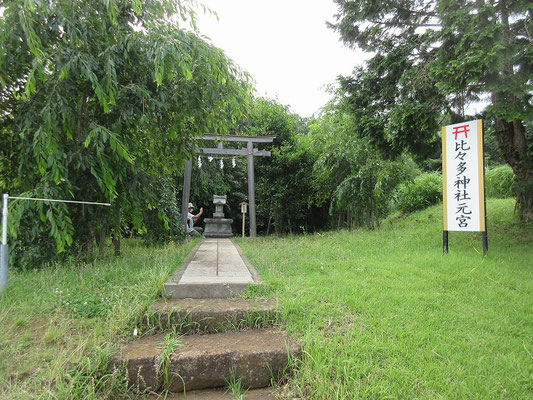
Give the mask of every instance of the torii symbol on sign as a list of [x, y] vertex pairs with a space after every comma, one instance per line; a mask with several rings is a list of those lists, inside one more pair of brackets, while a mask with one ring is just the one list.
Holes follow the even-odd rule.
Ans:
[[453, 140], [457, 140], [458, 134], [464, 133], [466, 139], [469, 136], [467, 135], [470, 130], [469, 129], [469, 125], [462, 125], [460, 126], [453, 127], [453, 131], [452, 134], [455, 135]]

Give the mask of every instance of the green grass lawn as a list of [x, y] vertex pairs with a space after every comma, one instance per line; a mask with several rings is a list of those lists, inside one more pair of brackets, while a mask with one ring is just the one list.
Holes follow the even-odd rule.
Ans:
[[407, 217], [388, 219], [379, 231], [334, 232], [304, 236], [272, 237], [239, 241], [250, 260], [257, 267], [265, 283], [256, 295], [279, 298], [284, 310], [284, 328], [302, 344], [304, 355], [289, 386], [294, 396], [309, 399], [410, 399], [417, 398], [520, 399], [533, 398], [533, 226], [521, 226], [513, 212], [514, 200], [490, 200], [488, 206], [489, 254], [483, 258], [480, 233], [450, 233], [450, 254], [442, 255], [441, 205]]
[[122, 398], [136, 396], [125, 387], [123, 377], [107, 372], [107, 362], [109, 355], [117, 349], [120, 340], [133, 337], [133, 330], [148, 306], [154, 302], [171, 272], [177, 268], [196, 242], [156, 249], [143, 246], [141, 242], [134, 240], [124, 241], [123, 256], [119, 258], [108, 256], [92, 264], [72, 265], [60, 265], [29, 272], [10, 272], [7, 291], [0, 297], [0, 399], [105, 399], [118, 395]]
[[[512, 399], [533, 398], [533, 226], [520, 225], [513, 214], [514, 201], [510, 200], [488, 201], [489, 254], [483, 259], [480, 234], [450, 233], [450, 254], [442, 256], [441, 207], [435, 207], [405, 218], [389, 218], [379, 231], [333, 232], [314, 235], [239, 241], [253, 264], [257, 266], [265, 282], [251, 294], [279, 298], [284, 308], [284, 328], [301, 342], [304, 354], [287, 386], [292, 398], [315, 399], [507, 398]], [[139, 241], [125, 241], [124, 255], [118, 259], [110, 256], [89, 265], [60, 265], [35, 271], [11, 273], [7, 290], [0, 298], [0, 399], [97, 399], [136, 397], [124, 385], [123, 377], [107, 371], [107, 358], [117, 347], [120, 340], [130, 338], [143, 313], [157, 297], [165, 280], [192, 248], [196, 242], [156, 249], [144, 247]]]

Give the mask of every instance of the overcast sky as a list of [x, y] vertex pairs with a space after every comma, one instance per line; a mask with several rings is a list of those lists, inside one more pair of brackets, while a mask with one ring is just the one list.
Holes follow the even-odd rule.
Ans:
[[217, 12], [219, 20], [212, 16], [200, 16], [198, 25], [201, 33], [209, 37], [214, 45], [223, 49], [228, 56], [254, 77], [259, 95], [265, 95], [291, 107], [292, 111], [304, 117], [311, 116], [331, 98], [324, 90], [325, 85], [334, 83], [338, 75], [349, 75], [354, 67], [363, 61], [362, 53], [349, 49], [340, 43], [338, 33], [326, 27], [326, 21], [334, 22], [336, 7], [332, 0], [201, 0], [203, 4]]

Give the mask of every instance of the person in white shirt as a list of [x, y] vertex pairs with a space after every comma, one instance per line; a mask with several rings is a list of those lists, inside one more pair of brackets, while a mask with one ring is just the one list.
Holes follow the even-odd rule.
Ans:
[[192, 203], [188, 203], [187, 229], [187, 233], [192, 236], [196, 236], [198, 237], [202, 236], [203, 230], [203, 228], [199, 227], [194, 227], [194, 223], [197, 222], [200, 217], [203, 213], [203, 208], [201, 207], [198, 214], [194, 215], [193, 216], [192, 212], [194, 209], [194, 207]]

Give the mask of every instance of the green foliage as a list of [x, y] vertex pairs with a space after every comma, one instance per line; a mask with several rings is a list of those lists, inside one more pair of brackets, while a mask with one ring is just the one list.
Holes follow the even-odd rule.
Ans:
[[415, 169], [413, 164], [405, 156], [396, 161], [386, 160], [374, 151], [366, 141], [354, 136], [353, 132], [357, 127], [357, 121], [342, 109], [342, 105], [332, 103], [310, 127], [305, 142], [316, 158], [313, 168], [315, 189], [318, 203], [328, 203], [331, 213], [338, 217], [337, 228], [346, 220], [348, 227], [361, 226], [372, 228], [379, 226], [380, 221], [390, 210], [392, 195], [397, 185], [409, 178]]
[[505, 164], [497, 167], [487, 169], [485, 173], [485, 193], [487, 198], [507, 198], [515, 196], [515, 176], [511, 168]]
[[490, 168], [499, 166], [506, 163], [505, 157], [499, 145], [497, 136], [496, 132], [496, 128], [494, 124], [491, 120], [484, 119], [483, 128], [484, 126], [484, 156], [486, 165]]
[[[15, 1], [5, 3], [0, 24], [0, 107], [3, 111], [0, 117], [0, 168], [3, 174], [3, 189], [12, 195], [111, 202], [114, 207], [104, 208], [12, 203], [9, 234], [15, 241], [12, 254], [16, 266], [37, 265], [37, 257], [23, 259], [23, 251], [39, 242], [46, 243], [39, 257], [51, 260], [67, 251], [88, 253], [111, 232], [117, 238], [121, 230], [118, 213], [138, 232], [145, 232], [154, 215], [144, 210], [153, 210], [166, 227], [175, 214], [167, 215], [168, 207], [159, 207], [162, 201], [168, 205], [169, 199], [161, 200], [158, 184], [148, 183], [176, 178], [192, 149], [191, 138], [207, 131], [225, 131], [241, 115], [249, 94], [248, 76], [218, 49], [204, 41], [195, 30], [195, 1], [137, 0], [115, 0], [92, 2], [76, 0], [65, 2]], [[55, 242], [55, 250], [51, 252], [49, 242]], [[21, 233], [23, 226], [33, 227]]]
[[78, 317], [89, 318], [99, 317], [106, 318], [112, 306], [109, 297], [105, 297], [97, 293], [81, 293], [77, 291], [73, 291], [68, 288], [60, 291], [57, 287], [54, 292], [56, 305], [65, 309], [70, 314], [74, 314]]
[[424, 173], [418, 176], [413, 180], [400, 186], [396, 195], [395, 205], [398, 210], [405, 214], [412, 213], [412, 212], [422, 210], [432, 205], [437, 204], [442, 200], [442, 177], [441, 173], [431, 172], [429, 173]]
[[[175, 349], [182, 344], [180, 337], [173, 332], [169, 332], [164, 335], [164, 340], [158, 344], [162, 349], [160, 358], [156, 370], [156, 374], [158, 377], [162, 377], [163, 387], [169, 389], [175, 377], [170, 370], [171, 364], [171, 356]], [[180, 379], [179, 375], [177, 378]]]
[[183, 231], [181, 223], [180, 210], [181, 203], [177, 202], [177, 189], [171, 178], [162, 179], [161, 178], [147, 183], [148, 187], [150, 193], [158, 193], [157, 201], [154, 207], [145, 211], [143, 216], [146, 232], [143, 238], [150, 244], [160, 244], [184, 239], [185, 235]]
[[366, 66], [357, 68], [352, 76], [338, 78], [343, 96], [341, 105], [354, 119], [354, 133], [382, 152], [384, 157], [397, 157], [407, 150], [419, 159], [434, 158], [440, 149], [439, 124], [439, 118], [444, 109], [443, 105], [444, 97], [436, 88], [435, 81], [428, 76], [413, 71], [416, 61], [406, 56], [414, 50], [415, 44], [411, 43], [384, 54], [378, 54], [367, 62]]
[[533, 56], [530, 33], [533, 29], [530, 2], [523, 0], [500, 1], [454, 0], [443, 1], [423, 0], [393, 0], [385, 2], [336, 0], [339, 10], [336, 23], [331, 25], [347, 45], [375, 53], [365, 66], [356, 69], [352, 76], [339, 79], [346, 109], [357, 119], [356, 134], [370, 142], [388, 156], [394, 157], [408, 149], [414, 157], [433, 158], [438, 150], [439, 128], [442, 114], [453, 114], [459, 120], [465, 120], [465, 108], [470, 102], [488, 98], [490, 103], [482, 114], [485, 120], [492, 119], [494, 124], [488, 124], [494, 132], [501, 155], [495, 148], [493, 141], [489, 142], [491, 158], [503, 157], [516, 174], [517, 196], [523, 220], [533, 221], [533, 153], [531, 143], [531, 133], [527, 127], [533, 116], [532, 90]]
[[334, 206], [339, 210], [348, 211], [356, 226], [363, 226], [366, 224], [367, 228], [371, 229], [379, 226], [381, 218], [385, 217], [390, 212], [392, 194], [399, 183], [403, 181], [408, 175], [408, 171], [405, 170], [405, 164], [401, 162], [387, 162], [383, 160], [369, 158], [359, 164], [346, 179], [341, 182], [334, 192]]
[[[450, 96], [446, 101], [462, 110], [468, 101], [477, 99], [478, 94], [490, 92], [515, 96], [516, 102], [512, 104], [497, 103], [491, 106], [492, 114], [507, 121], [515, 119], [527, 120], [531, 116], [532, 106], [528, 101], [531, 97], [531, 53], [529, 31], [532, 23], [528, 16], [528, 3], [523, 0], [508, 1], [504, 4], [494, 1], [453, 0], [442, 2], [409, 0], [402, 2], [374, 3], [366, 1], [348, 2], [338, 0], [339, 11], [337, 23], [330, 25], [339, 33], [346, 44], [377, 53], [365, 73], [381, 75], [385, 80], [377, 87], [388, 94], [395, 92], [390, 84], [394, 82], [400, 83], [399, 92], [405, 90], [415, 101], [418, 88], [424, 87], [424, 78], [434, 82], [443, 95]], [[396, 115], [397, 106], [389, 103], [384, 112]], [[508, 71], [508, 65], [514, 65], [516, 69]], [[410, 85], [408, 80], [409, 76], [414, 79]], [[424, 71], [427, 78], [421, 75]]]
[[[18, 201], [11, 201], [8, 220], [9, 224], [8, 229], [12, 227], [9, 243], [9, 261], [10, 267], [25, 269], [38, 265], [44, 265], [53, 260], [59, 248], [65, 259], [71, 255], [71, 251], [65, 251], [68, 239], [72, 233], [73, 225], [67, 213], [67, 206], [63, 204], [36, 202], [37, 203]], [[55, 239], [52, 235], [43, 234], [43, 224], [50, 224], [53, 228], [53, 233], [57, 235]], [[55, 198], [56, 191], [50, 190], [51, 195], [44, 198]], [[56, 215], [64, 216], [64, 220], [55, 218]], [[49, 210], [55, 210], [54, 214]]]
[[315, 191], [312, 185], [312, 165], [314, 160], [308, 149], [300, 145], [299, 139], [303, 136], [301, 129], [304, 124], [300, 117], [290, 112], [287, 107], [280, 104], [273, 100], [259, 99], [255, 100], [246, 117], [240, 121], [237, 128], [243, 133], [249, 135], [272, 135], [276, 136], [274, 143], [263, 147], [272, 151], [272, 157], [268, 158], [257, 157], [254, 161], [256, 177], [257, 221], [258, 229], [270, 233], [272, 225], [277, 234], [313, 230], [320, 226], [322, 221], [313, 221], [311, 217], [316, 210], [313, 206]]
[[[246, 115], [237, 121], [232, 130], [239, 134], [254, 136], [258, 135], [272, 135], [277, 136], [272, 144], [261, 144], [256, 146], [272, 152], [272, 157], [254, 157], [254, 165], [256, 185], [256, 216], [258, 232], [283, 234], [293, 232], [308, 232], [326, 228], [329, 222], [328, 205], [316, 200], [322, 191], [314, 184], [313, 166], [317, 155], [306, 139], [307, 131], [307, 121], [290, 112], [288, 107], [266, 98], [257, 98], [248, 104]], [[196, 207], [195, 214], [200, 207], [204, 207], [204, 216], [210, 216], [214, 210], [212, 203], [213, 194], [228, 195], [227, 204], [224, 210], [226, 216], [234, 220], [234, 226], [239, 232], [242, 221], [239, 204], [244, 201], [248, 201], [248, 169], [246, 157], [235, 157], [235, 167], [231, 158], [213, 158], [201, 157], [201, 167], [194, 158], [191, 187], [191, 200]], [[213, 147], [213, 142], [200, 142], [199, 147]], [[239, 147], [238, 143], [229, 146]], [[246, 219], [246, 230], [249, 225]], [[222, 160], [223, 168], [219, 167]]]

